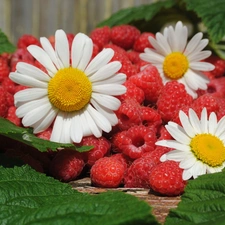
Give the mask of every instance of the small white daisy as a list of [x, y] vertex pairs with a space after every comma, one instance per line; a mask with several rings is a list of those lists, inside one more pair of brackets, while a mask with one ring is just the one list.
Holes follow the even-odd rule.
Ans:
[[179, 112], [179, 116], [182, 126], [179, 125], [173, 122], [169, 122], [166, 128], [175, 140], [161, 140], [155, 143], [158, 145], [165, 146], [175, 149], [163, 155], [160, 159], [162, 162], [167, 160], [171, 160], [179, 162], [180, 168], [184, 169], [183, 174], [183, 179], [186, 180], [190, 179], [191, 177], [196, 178], [200, 175], [208, 173], [212, 173], [219, 172], [225, 167], [225, 116], [218, 121], [215, 113], [213, 111], [208, 117], [206, 108], [204, 108], [201, 113], [200, 120], [194, 110], [189, 109], [189, 117], [182, 111]]
[[207, 89], [207, 83], [209, 82], [208, 78], [200, 71], [210, 71], [214, 69], [214, 65], [206, 62], [202, 62], [203, 59], [205, 59], [211, 55], [211, 51], [206, 50], [202, 51], [208, 44], [208, 39], [202, 39], [203, 35], [201, 32], [197, 33], [189, 42], [187, 41], [188, 37], [188, 31], [186, 26], [182, 26], [184, 25], [180, 21], [176, 23], [175, 29], [171, 26], [165, 28], [163, 34], [159, 32], [157, 33], [155, 38], [149, 36], [149, 40], [154, 49], [148, 48], [145, 49], [145, 53], [141, 53], [140, 56], [141, 59], [150, 63], [156, 66], [162, 78], [164, 84], [169, 81], [174, 80], [184, 84], [187, 92], [194, 98], [197, 98], [196, 89]]
[[55, 36], [55, 48], [53, 48], [48, 39], [43, 36], [40, 40], [42, 48], [34, 45], [29, 46], [28, 51], [46, 68], [47, 73], [30, 64], [19, 62], [16, 67], [16, 72], [11, 72], [9, 76], [16, 83], [30, 87], [15, 94], [15, 104], [17, 108], [16, 113], [19, 118], [22, 118], [23, 125], [27, 127], [33, 127], [33, 132], [38, 133], [44, 131], [53, 123], [53, 129], [51, 137], [51, 141], [66, 143], [74, 142], [79, 143], [84, 136], [94, 135], [99, 138], [102, 134], [102, 131], [109, 132], [118, 121], [114, 111], [118, 109], [121, 104], [117, 97], [113, 97], [126, 93], [126, 88], [123, 84], [126, 79], [126, 75], [121, 73], [117, 73], [121, 67], [121, 63], [117, 61], [110, 62], [114, 54], [113, 49], [103, 49], [92, 61], [93, 44], [91, 39], [84, 34], [78, 33], [75, 37], [72, 43], [71, 52], [70, 52], [68, 40], [66, 34], [63, 30], [57, 30]]

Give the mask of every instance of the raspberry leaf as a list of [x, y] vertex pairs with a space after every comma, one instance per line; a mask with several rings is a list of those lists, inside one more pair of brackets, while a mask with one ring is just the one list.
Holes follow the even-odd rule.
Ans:
[[225, 18], [224, 20], [225, 14], [225, 0], [207, 1], [207, 4], [205, 0], [191, 0], [193, 1], [187, 0], [183, 0], [186, 4], [186, 8], [189, 10], [193, 10], [201, 19], [204, 24], [207, 28], [207, 31], [211, 39], [214, 43], [216, 43], [222, 40], [222, 39], [225, 35]]
[[145, 202], [131, 195], [118, 191], [110, 191], [96, 195], [90, 195], [86, 193], [82, 193], [75, 190], [68, 184], [59, 181], [40, 173], [38, 173], [28, 166], [21, 167], [7, 168], [0, 167], [0, 219], [1, 223], [6, 225], [15, 224], [19, 225], [30, 224], [48, 225], [53, 224], [61, 225], [70, 224], [75, 224], [84, 225], [88, 224], [111, 225], [113, 220], [113, 225], [126, 224], [128, 225], [137, 224], [147, 225], [148, 224], [155, 225], [159, 224], [151, 213], [151, 207]]
[[15, 125], [6, 119], [0, 117], [0, 135], [2, 135], [17, 141], [35, 148], [42, 152], [44, 152], [50, 149], [54, 151], [60, 148], [69, 148], [81, 152], [89, 151], [93, 147], [91, 146], [76, 146], [72, 144], [65, 144], [53, 142], [47, 140], [41, 139], [37, 137], [32, 133], [32, 129], [27, 128], [19, 127]]
[[2, 31], [0, 28], [0, 54], [5, 53], [13, 53], [16, 49], [16, 47], [11, 43], [9, 41], [7, 37]]
[[224, 224], [225, 218], [225, 204], [224, 206], [225, 198], [225, 171], [219, 173], [211, 174], [204, 175], [194, 180], [189, 181], [189, 182], [185, 189], [185, 193], [181, 196], [181, 201], [176, 209], [171, 209], [168, 216], [167, 216], [165, 225], [188, 225], [195, 224], [208, 225], [215, 224], [220, 225]]

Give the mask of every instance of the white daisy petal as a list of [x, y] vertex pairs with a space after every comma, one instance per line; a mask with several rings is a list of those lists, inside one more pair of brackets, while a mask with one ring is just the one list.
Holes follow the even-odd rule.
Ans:
[[57, 56], [61, 61], [64, 67], [65, 68], [69, 67], [70, 63], [69, 55], [70, 57], [69, 49], [69, 45], [66, 33], [62, 30], [57, 30], [55, 34], [55, 49]]
[[180, 143], [175, 140], [162, 140], [158, 141], [154, 144], [167, 147], [174, 149], [176, 149], [183, 152], [186, 151], [190, 151], [190, 147], [187, 145]]
[[212, 114], [211, 112], [209, 116], [208, 129], [209, 133], [213, 134], [214, 136], [217, 126], [217, 118], [215, 113], [213, 111]]
[[185, 75], [180, 79], [179, 78], [178, 82], [184, 84], [185, 88], [185, 89], [189, 95], [191, 95], [194, 99], [198, 96], [196, 92], [187, 84], [185, 77]]
[[93, 135], [92, 130], [91, 130], [86, 117], [85, 116], [84, 111], [85, 113], [86, 108], [81, 110], [80, 111], [80, 118], [82, 126], [82, 130], [84, 138], [86, 136], [88, 136]]
[[210, 71], [214, 69], [215, 67], [213, 64], [205, 62], [191, 62], [190, 64], [190, 68], [194, 70], [206, 71]]
[[49, 75], [43, 72], [43, 71], [36, 67], [27, 63], [22, 62], [18, 62], [20, 63], [17, 63], [16, 68], [17, 72], [18, 72], [25, 75], [32, 77], [35, 79], [46, 82], [48, 82], [50, 79]]
[[207, 115], [207, 111], [205, 107], [204, 107], [201, 113], [200, 124], [202, 133], [208, 133], [208, 126]]
[[188, 180], [192, 177], [192, 173], [191, 173], [190, 169], [186, 169], [188, 170], [184, 170], [182, 176], [183, 181], [184, 180]]
[[171, 151], [165, 154], [166, 155], [166, 159], [168, 160], [172, 160], [178, 162], [179, 162], [185, 158], [186, 154], [186, 153], [183, 152], [178, 150], [175, 150]]
[[193, 61], [200, 61], [207, 58], [211, 55], [211, 51], [200, 51], [202, 52], [198, 52], [194, 54], [191, 54], [188, 58], [188, 59], [190, 63], [190, 68], [191, 66]]
[[119, 61], [113, 61], [115, 62], [111, 62], [105, 65], [101, 68], [95, 73], [91, 76], [89, 78], [91, 82], [99, 81], [107, 79], [113, 75], [116, 75], [114, 74], [118, 72], [122, 65]]
[[112, 127], [109, 121], [100, 113], [90, 105], [87, 108], [87, 110], [90, 115], [93, 119], [98, 127], [102, 130], [108, 133], [109, 132], [111, 131]]
[[87, 67], [84, 72], [88, 75], [86, 76], [90, 76], [97, 71], [103, 66], [107, 64], [112, 58], [114, 54], [114, 51], [112, 49], [108, 48], [107, 49], [103, 49], [99, 54], [95, 56], [93, 60], [91, 61]]
[[188, 136], [192, 138], [193, 137], [195, 136], [195, 133], [191, 124], [188, 117], [183, 111], [179, 111], [179, 117], [182, 125], [184, 129]]
[[73, 117], [71, 124], [71, 139], [76, 143], [80, 143], [83, 137], [82, 121], [80, 117], [80, 114], [78, 113], [76, 113]]
[[97, 93], [92, 93], [92, 98], [101, 105], [111, 110], [118, 110], [118, 108], [119, 108], [121, 104], [120, 100], [115, 97], [108, 95], [101, 94]]
[[60, 62], [59, 60], [56, 56], [55, 51], [50, 42], [46, 37], [42, 37], [41, 39], [40, 37], [40, 42], [42, 46], [42, 47], [49, 56], [50, 58], [57, 68], [58, 69], [64, 68], [63, 67], [61, 60]]
[[93, 85], [97, 85], [108, 84], [115, 84], [113, 83], [120, 84], [124, 84], [124, 82], [125, 82], [127, 78], [125, 74], [121, 73], [117, 74], [116, 74], [105, 80], [104, 80], [93, 82]]
[[100, 93], [108, 95], [112, 95], [116, 96], [124, 94], [126, 91], [126, 90], [125, 86], [117, 84], [112, 85], [110, 84], [103, 84], [101, 85], [93, 85], [92, 90], [94, 92]]
[[197, 160], [195, 157], [190, 154], [188, 155], [180, 161], [179, 167], [183, 169], [188, 169], [192, 167], [195, 163]]
[[152, 38], [154, 37], [149, 37], [150, 42], [151, 44], [157, 51], [158, 52], [162, 55], [164, 55], [164, 56], [168, 54], [172, 51], [167, 41], [167, 37], [166, 39], [161, 33], [156, 33], [156, 39]]
[[151, 62], [152, 64], [157, 63], [158, 63], [162, 64], [165, 58], [165, 57], [149, 49], [145, 49], [145, 52], [147, 53], [141, 53], [139, 56], [141, 59], [147, 62]]
[[196, 134], [200, 134], [201, 132], [201, 127], [199, 119], [197, 115], [194, 110], [190, 108], [189, 111], [189, 116], [190, 122], [195, 131]]
[[195, 52], [196, 47], [198, 46], [202, 38], [203, 34], [200, 32], [198, 33], [193, 37], [192, 38], [187, 45], [185, 51], [184, 50], [184, 55], [189, 56], [190, 56], [191, 53]]
[[27, 47], [27, 49], [37, 61], [39, 61], [45, 68], [53, 73], [56, 73], [57, 71], [57, 70], [51, 59], [47, 53], [41, 48], [37, 46], [33, 45], [31, 45]]
[[218, 123], [215, 131], [215, 135], [219, 137], [222, 137], [220, 136], [224, 133], [225, 129], [224, 131], [225, 123], [225, 116], [223, 117], [222, 117]]

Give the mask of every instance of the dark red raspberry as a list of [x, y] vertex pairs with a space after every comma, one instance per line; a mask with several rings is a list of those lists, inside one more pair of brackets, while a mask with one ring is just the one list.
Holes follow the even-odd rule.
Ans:
[[4, 79], [4, 78], [8, 77], [8, 76], [10, 72], [10, 68], [8, 64], [8, 60], [1, 56], [0, 57], [0, 84]]
[[25, 49], [30, 45], [36, 45], [40, 46], [40, 43], [38, 39], [32, 35], [29, 34], [25, 34], [19, 38], [17, 44], [17, 48], [20, 49]]
[[154, 39], [155, 35], [153, 33], [149, 32], [143, 32], [137, 39], [134, 44], [133, 47], [134, 50], [138, 52], [144, 52], [144, 49], [147, 48], [153, 48], [153, 47], [150, 42], [149, 39], [149, 37], [153, 37]]

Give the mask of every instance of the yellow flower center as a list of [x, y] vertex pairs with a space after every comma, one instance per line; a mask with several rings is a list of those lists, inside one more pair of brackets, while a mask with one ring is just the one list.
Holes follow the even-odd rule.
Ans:
[[164, 73], [168, 78], [175, 80], [179, 79], [184, 75], [187, 70], [189, 66], [189, 61], [188, 61], [186, 56], [179, 52], [173, 52], [171, 53], [165, 57], [165, 59], [163, 63], [163, 67]]
[[197, 134], [191, 141], [190, 146], [192, 151], [195, 155], [197, 159], [210, 166], [213, 167], [221, 166], [222, 164], [225, 160], [225, 147], [222, 141], [217, 137], [213, 135], [209, 134]]
[[80, 70], [76, 68], [69, 67], [69, 68], [60, 69], [50, 81], [48, 85], [48, 96], [50, 101], [54, 106], [62, 111], [70, 112], [82, 109], [90, 100], [92, 92], [92, 84], [85, 74], [85, 73]]

